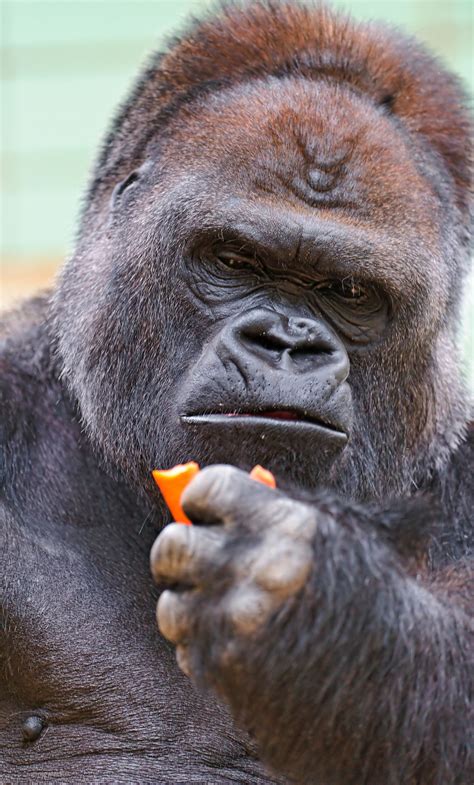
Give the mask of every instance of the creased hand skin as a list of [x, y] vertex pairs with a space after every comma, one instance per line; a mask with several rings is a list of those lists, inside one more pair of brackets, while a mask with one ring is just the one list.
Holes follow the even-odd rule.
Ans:
[[[414, 572], [414, 564], [403, 551], [396, 551], [386, 533], [396, 531], [394, 517], [374, 508], [369, 520], [358, 506], [344, 504], [324, 493], [309, 504], [254, 483], [245, 473], [228, 466], [214, 466], [203, 470], [182, 495], [185, 512], [198, 526], [168, 525], [156, 540], [150, 554], [154, 579], [171, 586], [160, 595], [156, 615], [161, 633], [175, 645], [178, 666], [199, 688], [214, 690], [229, 706], [235, 718], [254, 735], [263, 759], [277, 771], [284, 771], [293, 782], [358, 782], [359, 771], [365, 771], [365, 782], [403, 782], [458, 783], [473, 769], [474, 706], [466, 700], [473, 687], [474, 618], [465, 601], [467, 587], [473, 583], [472, 569], [433, 582], [426, 570]], [[416, 718], [402, 707], [424, 705], [424, 710]], [[404, 742], [406, 751], [394, 761], [396, 747]], [[365, 728], [370, 735], [371, 747], [368, 752]], [[451, 679], [454, 661], [458, 680]], [[445, 752], [442, 760], [437, 751], [442, 744]], [[426, 710], [426, 695], [430, 696], [430, 710]]]

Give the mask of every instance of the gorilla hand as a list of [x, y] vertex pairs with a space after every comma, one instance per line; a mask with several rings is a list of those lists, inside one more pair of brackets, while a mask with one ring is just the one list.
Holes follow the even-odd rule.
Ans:
[[[161, 595], [157, 610], [158, 624], [163, 635], [178, 646], [177, 655], [179, 666], [191, 676], [194, 668], [209, 681], [208, 667], [212, 670], [237, 661], [240, 646], [266, 626], [271, 616], [294, 598], [306, 583], [313, 564], [312, 540], [316, 522], [315, 510], [305, 504], [294, 501], [279, 491], [271, 490], [249, 478], [248, 474], [229, 466], [214, 466], [203, 470], [190, 484], [183, 495], [183, 506], [188, 516], [202, 525], [195, 526], [169, 525], [156, 540], [151, 555], [152, 572], [156, 581], [177, 584], [178, 590], [167, 590]], [[214, 653], [209, 659], [197, 662], [196, 642], [203, 637], [213, 640], [207, 654]]]
[[[444, 758], [435, 753], [446, 738], [463, 739], [462, 724], [466, 722], [466, 690], [472, 682], [471, 664], [474, 625], [448, 583], [437, 585], [426, 572], [417, 574], [404, 559], [397, 533], [409, 528], [409, 511], [405, 511], [405, 525], [393, 526], [392, 515], [339, 500], [333, 494], [319, 493], [311, 505], [293, 500], [279, 490], [270, 490], [229, 465], [204, 469], [182, 494], [185, 513], [200, 525], [188, 527], [172, 523], [156, 540], [151, 557], [155, 579], [175, 584], [160, 596], [157, 621], [164, 635], [176, 645], [179, 664], [201, 688], [212, 688], [230, 707], [236, 721], [255, 736], [262, 759], [297, 783], [330, 782], [347, 785], [360, 782], [360, 771], [370, 772], [363, 783], [410, 782], [410, 772], [416, 770], [420, 783], [457, 782], [458, 773], [470, 770], [465, 747], [453, 744]], [[431, 696], [429, 710], [407, 715], [408, 706], [421, 705], [427, 693]], [[405, 747], [406, 756], [397, 758], [396, 750]], [[449, 677], [456, 671], [457, 682]]]

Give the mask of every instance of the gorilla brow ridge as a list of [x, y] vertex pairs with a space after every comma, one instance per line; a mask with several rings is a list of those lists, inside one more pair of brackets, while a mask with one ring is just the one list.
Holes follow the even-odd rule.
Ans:
[[[194, 18], [181, 37], [173, 37], [165, 50], [154, 54], [113, 121], [96, 164], [85, 202], [86, 210], [102, 186], [108, 187], [110, 179], [139, 162], [149, 141], [160, 133], [182, 108], [213, 92], [266, 77], [299, 77], [334, 80], [372, 99], [374, 103], [396, 118], [409, 121], [412, 129], [425, 137], [446, 161], [457, 186], [459, 206], [465, 211], [470, 178], [467, 154], [470, 126], [465, 94], [458, 79], [446, 71], [437, 59], [415, 40], [379, 23], [359, 23], [321, 3], [313, 5], [283, 0], [250, 0], [246, 2], [221, 3], [201, 19]], [[431, 83], [438, 89], [425, 89]]]

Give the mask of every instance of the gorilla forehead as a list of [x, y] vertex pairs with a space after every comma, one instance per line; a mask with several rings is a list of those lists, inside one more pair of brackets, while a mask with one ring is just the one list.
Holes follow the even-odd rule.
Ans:
[[425, 242], [436, 239], [439, 207], [417, 158], [409, 150], [405, 136], [382, 109], [360, 93], [340, 85], [293, 78], [283, 79], [270, 78], [216, 93], [183, 108], [169, 126], [165, 141], [160, 143], [160, 152], [174, 171], [211, 174], [214, 187], [221, 194], [242, 192], [281, 198], [300, 209], [308, 208], [349, 212], [353, 220], [368, 221], [379, 226], [385, 221], [394, 235], [399, 227], [405, 233], [410, 230], [415, 236], [422, 231]]
[[[206, 231], [232, 233], [255, 248], [269, 252], [276, 263], [288, 264], [298, 249], [300, 260], [310, 265], [330, 259], [331, 268], [343, 275], [356, 273], [378, 278], [396, 295], [407, 299], [413, 291], [419, 299], [435, 280], [444, 261], [439, 251], [439, 205], [408, 149], [403, 136], [383, 111], [363, 96], [334, 85], [293, 78], [283, 80], [271, 79], [223, 91], [184, 108], [169, 126], [165, 137], [150, 145], [147, 153], [152, 159], [148, 205], [152, 221], [155, 214], [157, 231], [164, 226], [173, 226], [175, 240], [185, 244], [197, 242]], [[433, 286], [433, 295], [441, 296], [443, 291]], [[161, 219], [174, 214], [175, 222]]]

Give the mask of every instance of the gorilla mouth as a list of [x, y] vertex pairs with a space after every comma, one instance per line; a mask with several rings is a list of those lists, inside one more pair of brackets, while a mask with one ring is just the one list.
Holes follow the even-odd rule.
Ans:
[[245, 420], [250, 425], [261, 426], [280, 423], [284, 426], [303, 426], [323, 430], [335, 437], [346, 441], [348, 437], [347, 433], [342, 429], [327, 421], [304, 412], [292, 409], [269, 409], [267, 410], [243, 411], [239, 410], [215, 412], [197, 413], [182, 416], [182, 420], [189, 423], [199, 423], [230, 424], [229, 421], [240, 421]]

